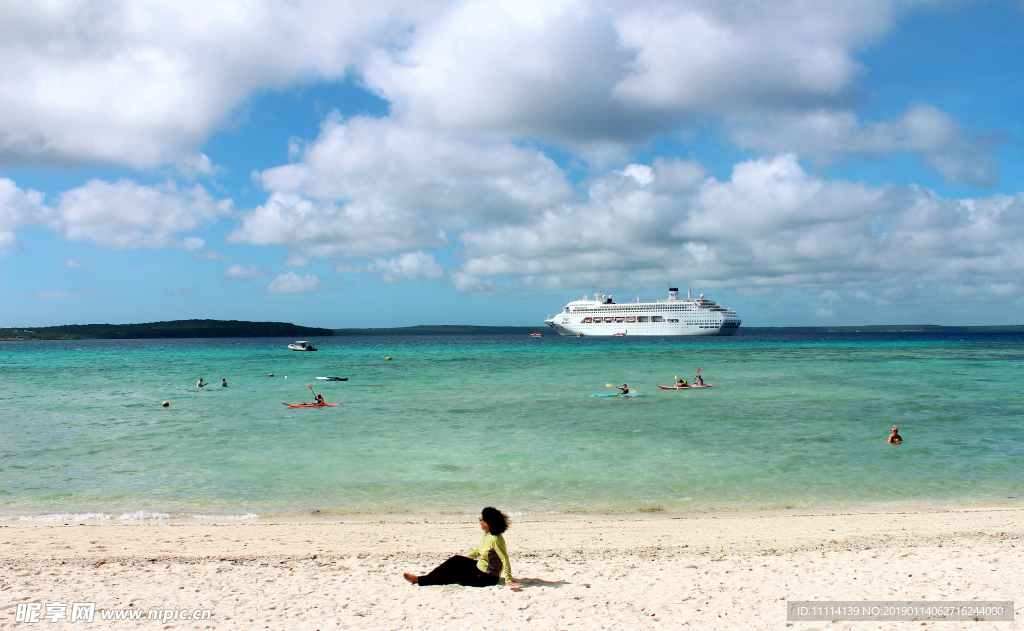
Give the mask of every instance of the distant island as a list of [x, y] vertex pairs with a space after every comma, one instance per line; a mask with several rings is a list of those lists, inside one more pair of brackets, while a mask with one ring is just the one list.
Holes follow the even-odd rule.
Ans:
[[[426, 325], [386, 328], [350, 328], [334, 329], [306, 327], [288, 323], [209, 320], [180, 320], [174, 321], [137, 324], [104, 324], [70, 325], [48, 327], [0, 328], [0, 340], [154, 339], [165, 338], [289, 337], [295, 339], [324, 336], [392, 336], [497, 335], [525, 335], [536, 332], [558, 335], [546, 327], [450, 325]], [[739, 327], [735, 335], [768, 334], [887, 333], [1024, 333], [1024, 325], [983, 326], [897, 325], [866, 325], [860, 326], [782, 327]]]
[[968, 326], [918, 325], [866, 325], [862, 326], [826, 326], [804, 327], [740, 327], [735, 334], [763, 334], [768, 333], [791, 334], [839, 333], [913, 333], [917, 332], [928, 333], [979, 333], [1024, 332], [1024, 325]]
[[382, 328], [356, 328], [334, 329], [334, 335], [339, 336], [370, 335], [479, 335], [502, 334], [526, 334], [545, 331], [549, 328], [545, 326], [519, 327], [511, 326], [441, 325], [420, 325], [408, 327]]
[[286, 337], [297, 338], [323, 336], [334, 336], [332, 329], [299, 326], [291, 323], [206, 320], [178, 320], [173, 321], [137, 324], [92, 324], [29, 328], [0, 328], [0, 340], [53, 340], [195, 338], [257, 337]]
[[[849, 333], [895, 333], [918, 332], [949, 333], [1012, 332], [1024, 332], [1024, 325], [984, 326], [899, 325], [868, 325], [862, 326], [790, 327], [739, 327], [735, 335], [776, 333], [781, 334]], [[386, 328], [358, 328], [334, 329], [335, 336], [378, 335], [457, 335], [528, 334], [534, 332], [541, 332], [547, 335], [559, 335], [545, 326], [517, 327], [458, 325], [420, 325], [420, 326]]]

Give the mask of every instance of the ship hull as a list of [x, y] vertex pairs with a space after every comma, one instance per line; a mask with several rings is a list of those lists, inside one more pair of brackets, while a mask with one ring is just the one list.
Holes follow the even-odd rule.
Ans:
[[720, 328], [701, 328], [693, 326], [665, 325], [658, 323], [647, 326], [631, 324], [628, 328], [609, 329], [609, 325], [603, 323], [599, 325], [578, 323], [574, 324], [558, 324], [548, 321], [549, 326], [561, 335], [566, 336], [578, 336], [581, 332], [585, 337], [598, 336], [699, 336], [733, 335], [738, 327]]

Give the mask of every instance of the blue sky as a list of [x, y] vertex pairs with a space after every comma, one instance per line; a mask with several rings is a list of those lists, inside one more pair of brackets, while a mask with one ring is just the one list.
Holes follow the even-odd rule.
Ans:
[[575, 297], [600, 290], [621, 300], [662, 298], [670, 285], [693, 289], [737, 310], [747, 326], [919, 323], [944, 324], [1022, 324], [1024, 257], [1024, 87], [1024, 5], [1019, 2], [777, 1], [565, 2], [233, 2], [15, 3], [0, 9], [0, 327], [204, 318], [285, 321], [332, 328], [430, 324], [534, 325]]

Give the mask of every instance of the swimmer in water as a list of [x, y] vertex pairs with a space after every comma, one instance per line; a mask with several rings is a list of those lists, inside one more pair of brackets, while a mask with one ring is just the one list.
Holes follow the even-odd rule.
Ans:
[[200, 388], [207, 386], [208, 384], [204, 382], [202, 376], [197, 383], [195, 387]]
[[895, 425], [892, 430], [892, 434], [888, 438], [888, 444], [899, 444], [903, 442], [902, 437], [898, 433], [898, 429]]
[[221, 387], [228, 387], [228, 385], [226, 381], [226, 378], [225, 378], [223, 379], [222, 380]]

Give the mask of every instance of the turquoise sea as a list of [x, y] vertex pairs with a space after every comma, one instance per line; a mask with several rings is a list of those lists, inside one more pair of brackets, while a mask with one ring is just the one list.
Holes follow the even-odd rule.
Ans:
[[[881, 503], [999, 503], [1024, 497], [1024, 336], [1011, 334], [886, 334], [760, 335], [742, 332], [731, 338], [564, 338], [556, 336], [341, 337], [316, 339], [317, 353], [294, 353], [283, 339], [0, 342], [0, 519], [110, 518], [278, 518], [373, 513], [460, 513], [491, 504], [513, 512], [689, 510], [848, 506]], [[661, 392], [677, 375], [691, 380], [698, 367], [712, 389]], [[311, 401], [308, 384], [340, 408], [290, 409], [280, 404]], [[591, 397], [626, 381], [640, 396], [627, 398]], [[894, 447], [884, 441], [895, 423], [906, 443]], [[317, 382], [315, 376], [348, 376], [348, 382]], [[200, 376], [213, 385], [196, 389]]]

